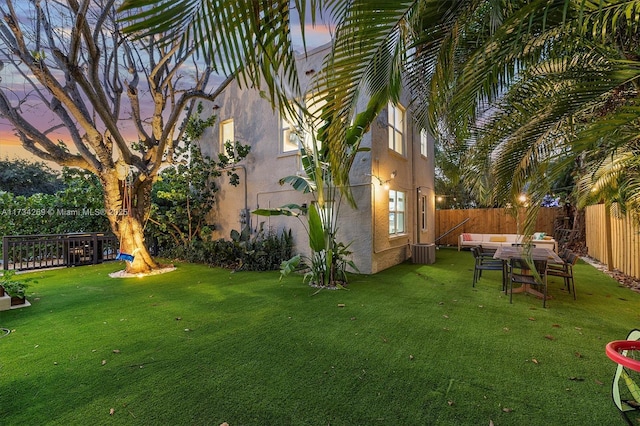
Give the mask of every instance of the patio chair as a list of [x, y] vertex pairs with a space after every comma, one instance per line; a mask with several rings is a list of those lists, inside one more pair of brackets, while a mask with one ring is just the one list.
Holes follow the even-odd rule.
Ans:
[[532, 286], [541, 288], [542, 291], [543, 307], [546, 308], [547, 291], [547, 261], [539, 260], [532, 261], [539, 277], [532, 273], [531, 268], [531, 264], [522, 258], [512, 258], [509, 262], [510, 299], [510, 303], [512, 303], [513, 297], [513, 288], [514, 284], [521, 284], [526, 292], [532, 292], [527, 290]]
[[569, 293], [573, 293], [574, 300], [576, 300], [575, 283], [573, 272], [573, 267], [577, 262], [579, 256], [572, 252], [568, 252], [570, 253], [566, 256], [565, 263], [561, 265], [553, 265], [552, 267], [550, 263], [546, 273], [550, 276], [562, 277], [564, 281], [564, 284], [567, 289]]
[[565, 248], [559, 253], [559, 257], [565, 261], [566, 261], [570, 253], [574, 253], [570, 250], [571, 249]]
[[[489, 252], [483, 252], [483, 249], [480, 247], [473, 247], [470, 249], [475, 259], [473, 282], [473, 288], [481, 276], [483, 270], [503, 271], [504, 268], [502, 260], [497, 260], [493, 258], [493, 254]], [[504, 287], [504, 281], [503, 284]]]

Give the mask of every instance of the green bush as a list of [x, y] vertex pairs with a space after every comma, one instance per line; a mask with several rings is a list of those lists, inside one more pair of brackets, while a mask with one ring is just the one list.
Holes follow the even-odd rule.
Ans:
[[161, 251], [161, 256], [178, 259], [194, 263], [201, 263], [234, 270], [257, 271], [278, 270], [282, 262], [292, 257], [293, 238], [290, 230], [278, 234], [272, 231], [260, 230], [254, 237], [250, 237], [247, 228], [242, 232], [232, 231], [231, 240], [217, 239], [219, 240], [205, 241], [197, 240], [187, 245], [178, 246]]
[[76, 169], [65, 168], [61, 177], [65, 187], [54, 194], [36, 193], [29, 196], [21, 195], [0, 191], [0, 235], [18, 235], [51, 234], [75, 232], [104, 232], [110, 230], [108, 219], [104, 213], [103, 194], [102, 187], [97, 177], [89, 173]]

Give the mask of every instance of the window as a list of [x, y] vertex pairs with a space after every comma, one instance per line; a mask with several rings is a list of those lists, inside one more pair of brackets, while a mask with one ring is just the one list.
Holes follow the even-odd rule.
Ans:
[[420, 205], [421, 211], [421, 227], [422, 231], [426, 231], [427, 229], [427, 197], [425, 196], [421, 196], [421, 207]]
[[405, 232], [405, 193], [403, 192], [393, 190], [389, 190], [389, 235], [397, 235]]
[[421, 155], [427, 157], [428, 155], [428, 134], [426, 130], [425, 129], [421, 129], [420, 134], [420, 149]]
[[225, 148], [225, 142], [235, 142], [234, 128], [234, 124], [233, 119], [229, 119], [221, 122], [220, 127], [220, 153], [226, 153]]
[[388, 113], [389, 149], [393, 150], [401, 155], [405, 155], [404, 142], [404, 132], [405, 110], [399, 103], [397, 106], [390, 103], [388, 105]]
[[[301, 108], [296, 107], [294, 112], [285, 112], [281, 117], [281, 152], [285, 153], [288, 152], [297, 151], [302, 143], [306, 147], [311, 147], [314, 141], [318, 131], [323, 126], [323, 120], [319, 117], [326, 102], [319, 94], [314, 95], [308, 95], [305, 99], [305, 103], [309, 111], [310, 117], [303, 117], [303, 112]], [[299, 122], [305, 122], [299, 129]]]
[[296, 118], [292, 117], [291, 112], [285, 111], [281, 117], [281, 152], [285, 153], [288, 152], [297, 151], [299, 148], [299, 139], [296, 131]]

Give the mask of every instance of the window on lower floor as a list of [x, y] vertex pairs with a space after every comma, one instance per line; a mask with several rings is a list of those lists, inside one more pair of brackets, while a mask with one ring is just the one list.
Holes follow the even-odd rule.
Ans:
[[233, 143], [235, 141], [234, 128], [234, 123], [233, 119], [227, 119], [229, 120], [222, 121], [220, 125], [220, 152], [225, 154], [225, 143], [229, 142]]
[[389, 190], [389, 235], [397, 235], [405, 232], [406, 201], [406, 197], [404, 192], [392, 190]]

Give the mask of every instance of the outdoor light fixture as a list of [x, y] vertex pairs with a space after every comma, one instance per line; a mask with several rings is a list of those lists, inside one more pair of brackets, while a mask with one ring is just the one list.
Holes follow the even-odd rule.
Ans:
[[525, 203], [527, 200], [527, 198], [525, 194], [520, 194], [520, 197], [519, 195], [518, 199], [521, 203]]
[[376, 178], [380, 186], [384, 187], [384, 189], [388, 190], [390, 186], [389, 183], [392, 180], [397, 176], [397, 171], [394, 170], [390, 175], [390, 179], [384, 180], [380, 177], [376, 175], [372, 174], [367, 174], [367, 176], [370, 176]]
[[445, 198], [449, 198], [455, 202], [457, 202], [457, 200], [456, 196], [448, 195], [437, 195], [436, 197], [436, 201], [439, 202], [445, 201], [444, 200]]

